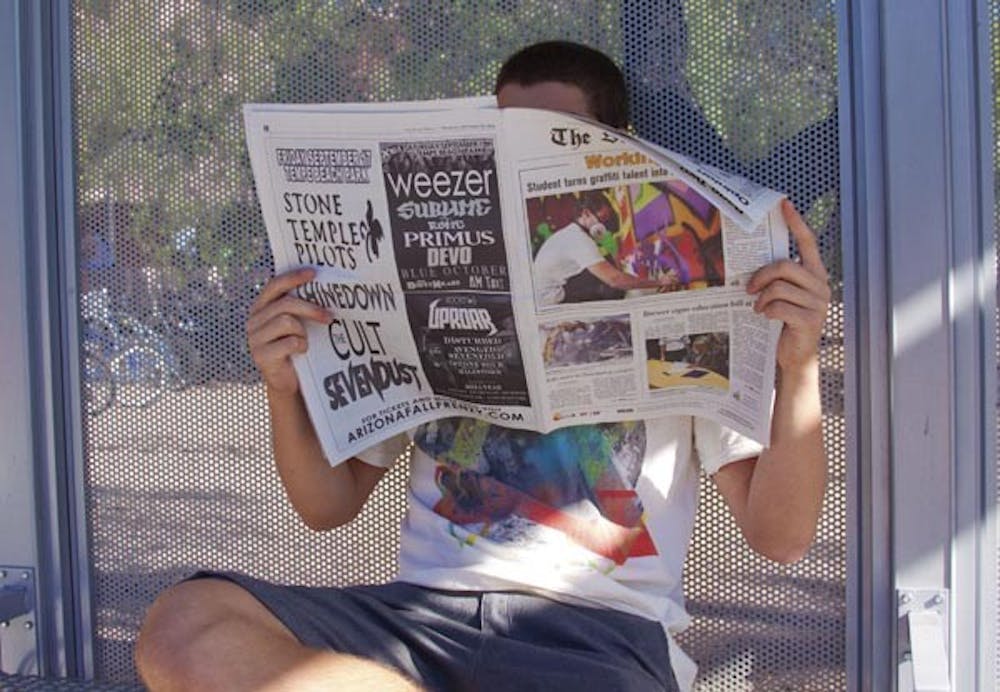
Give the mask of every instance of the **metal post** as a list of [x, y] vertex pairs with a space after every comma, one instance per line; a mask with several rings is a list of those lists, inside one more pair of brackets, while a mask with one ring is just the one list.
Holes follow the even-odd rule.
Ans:
[[[859, 689], [888, 690], [913, 682], [940, 689], [942, 670], [954, 690], [996, 690], [994, 659], [996, 637], [995, 428], [995, 296], [990, 104], [986, 3], [975, 0], [888, 0], [882, 3], [852, 2], [845, 7], [849, 60], [845, 77], [850, 80], [853, 169], [844, 184], [852, 196], [859, 313], [854, 342], [859, 371], [851, 397], [857, 429], [859, 510], [852, 540], [861, 565], [850, 603], [856, 639], [851, 651], [861, 670], [855, 679]], [[904, 627], [886, 626], [897, 594], [947, 593], [948, 613], [904, 614]], [[919, 648], [909, 636], [917, 631]], [[948, 661], [940, 666], [941, 648]]]
[[885, 162], [883, 152], [882, 17], [877, 4], [858, 0], [845, 0], [839, 4], [839, 72], [841, 83], [840, 133], [841, 139], [845, 312], [855, 318], [845, 320], [846, 361], [850, 364], [845, 381], [845, 404], [848, 423], [848, 498], [847, 661], [849, 690], [890, 691], [894, 674], [887, 652], [892, 644], [884, 639], [894, 628], [895, 616], [892, 599], [892, 527], [890, 519], [890, 428], [889, 375], [891, 356], [888, 348], [889, 320], [885, 226]]
[[0, 89], [10, 97], [0, 100], [0, 135], [5, 156], [0, 157], [0, 202], [5, 214], [0, 233], [5, 250], [0, 253], [0, 293], [4, 298], [4, 320], [0, 321], [0, 348], [5, 360], [0, 379], [0, 525], [21, 529], [0, 532], [0, 564], [23, 565], [33, 576], [36, 614], [30, 621], [37, 659], [33, 666], [18, 666], [17, 673], [36, 673], [47, 676], [90, 675], [88, 601], [85, 595], [87, 571], [79, 473], [79, 413], [73, 388], [75, 361], [73, 330], [75, 324], [72, 171], [72, 125], [70, 117], [70, 4], [65, 0], [49, 3], [20, 0], [0, 4]]

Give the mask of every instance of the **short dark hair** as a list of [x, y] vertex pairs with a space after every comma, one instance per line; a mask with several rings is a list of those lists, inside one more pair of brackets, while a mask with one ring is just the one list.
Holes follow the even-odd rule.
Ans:
[[578, 217], [584, 210], [589, 210], [597, 216], [601, 211], [610, 207], [610, 203], [601, 191], [597, 190], [587, 190], [582, 192], [576, 197], [575, 204], [575, 212]]
[[526, 87], [543, 82], [558, 82], [570, 84], [578, 88], [584, 93], [591, 111], [600, 122], [616, 128], [625, 128], [628, 124], [628, 97], [624, 75], [615, 62], [602, 52], [584, 45], [568, 41], [545, 41], [522, 48], [507, 59], [502, 66], [496, 80], [495, 93], [499, 93], [501, 87], [512, 82]]

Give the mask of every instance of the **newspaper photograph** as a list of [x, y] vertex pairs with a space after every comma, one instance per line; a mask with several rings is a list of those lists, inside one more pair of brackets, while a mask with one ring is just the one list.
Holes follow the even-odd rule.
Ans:
[[787, 229], [777, 208], [782, 196], [587, 120], [557, 112], [492, 107], [492, 99], [397, 104], [249, 105], [244, 108], [248, 148], [277, 273], [306, 265], [316, 269], [315, 280], [298, 288], [298, 295], [331, 310], [329, 325], [307, 325], [308, 352], [294, 359], [304, 399], [330, 464], [336, 464], [392, 435], [439, 417], [471, 416], [509, 427], [547, 431], [563, 426], [680, 414], [706, 416], [767, 444], [774, 383], [776, 341], [782, 325], [756, 314], [744, 285], [755, 270], [787, 255]]

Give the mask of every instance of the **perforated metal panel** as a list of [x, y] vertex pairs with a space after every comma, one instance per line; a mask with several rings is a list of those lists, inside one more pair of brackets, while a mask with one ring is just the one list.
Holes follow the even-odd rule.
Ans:
[[569, 38], [598, 46], [621, 60], [634, 84], [635, 128], [645, 137], [789, 191], [819, 232], [836, 293], [823, 349], [825, 429], [833, 463], [830, 489], [817, 545], [800, 565], [781, 569], [751, 557], [713, 489], [706, 487], [686, 580], [694, 624], [682, 641], [702, 667], [699, 690], [844, 688], [845, 486], [837, 162], [835, 16], [831, 1], [596, 1], [416, 2], [393, 0], [347, 3], [257, 0], [147, 2], [78, 0], [74, 5], [74, 74], [83, 353], [87, 502], [92, 548], [97, 672], [103, 679], [133, 680], [132, 643], [144, 610], [160, 590], [200, 567], [238, 569], [271, 579], [313, 584], [384, 581], [394, 574], [406, 470], [402, 464], [388, 476], [356, 524], [321, 536], [302, 528], [282, 494], [270, 455], [264, 394], [244, 350], [243, 319], [254, 291], [271, 267], [243, 144], [239, 106], [243, 102], [413, 99], [489, 93], [501, 59], [521, 45], [545, 38]]
[[831, 460], [830, 487], [816, 543], [805, 560], [790, 568], [777, 567], [749, 554], [721, 498], [710, 481], [703, 481], [701, 507], [686, 571], [686, 593], [694, 624], [679, 640], [701, 665], [698, 689], [725, 692], [744, 689], [829, 691], [846, 688], [844, 636], [845, 618], [845, 582], [846, 454], [842, 396], [843, 330], [840, 239], [835, 8], [832, 3], [814, 2], [721, 3], [717, 2], [631, 2], [623, 26], [624, 62], [633, 91], [634, 122], [639, 135], [708, 163], [739, 172], [788, 194], [818, 232], [823, 256], [832, 277], [833, 299], [822, 347], [824, 434]]
[[95, 683], [91, 681], [81, 681], [65, 679], [45, 678], [16, 675], [7, 675], [0, 672], [0, 692], [141, 692], [145, 689], [142, 685], [135, 683], [117, 683], [109, 682]]

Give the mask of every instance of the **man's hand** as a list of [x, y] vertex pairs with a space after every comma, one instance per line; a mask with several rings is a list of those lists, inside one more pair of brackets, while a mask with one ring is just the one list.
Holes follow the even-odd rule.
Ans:
[[273, 392], [284, 395], [296, 394], [300, 386], [290, 359], [291, 354], [307, 352], [305, 319], [325, 324], [330, 322], [330, 315], [324, 308], [294, 296], [289, 292], [316, 277], [313, 268], [300, 268], [274, 277], [268, 281], [251, 307], [247, 322], [247, 336], [250, 353], [268, 388]]
[[678, 273], [673, 268], [658, 276], [659, 285], [658, 292], [673, 292], [683, 288]]
[[822, 261], [815, 236], [788, 199], [782, 201], [782, 213], [800, 250], [800, 262], [781, 260], [761, 268], [752, 276], [747, 285], [748, 293], [757, 295], [754, 311], [784, 322], [777, 349], [777, 362], [783, 372], [817, 363], [819, 341], [823, 328], [831, 295], [827, 273]]

